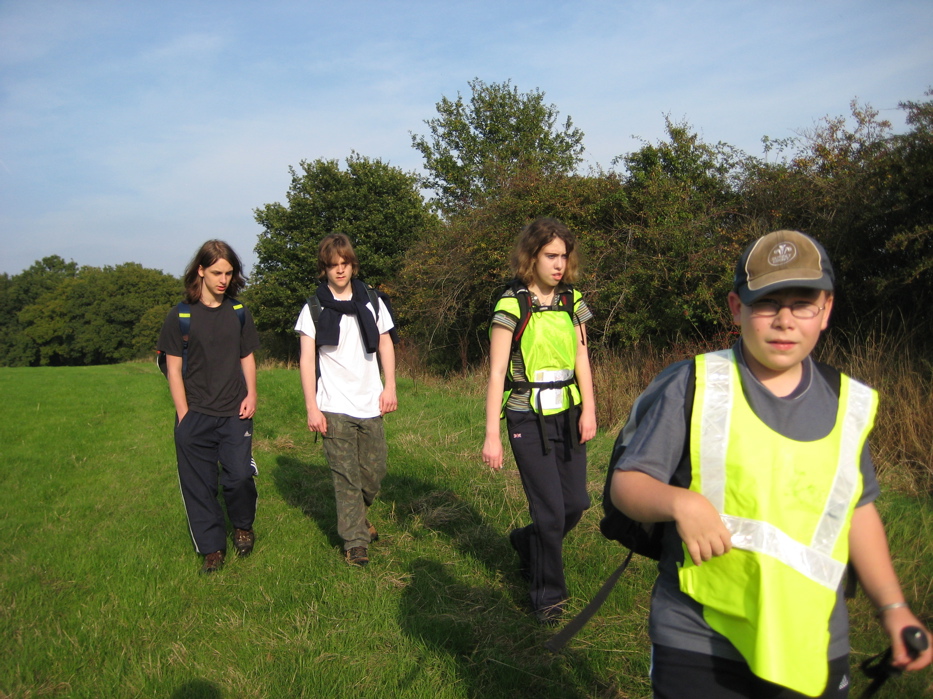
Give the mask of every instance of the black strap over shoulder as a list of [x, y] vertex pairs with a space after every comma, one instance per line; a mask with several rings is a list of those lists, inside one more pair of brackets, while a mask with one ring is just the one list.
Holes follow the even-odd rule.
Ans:
[[[664, 527], [662, 523], [642, 523], [634, 520], [616, 508], [611, 499], [611, 485], [615, 467], [625, 450], [621, 432], [617, 439], [610, 457], [603, 492], [603, 503], [604, 516], [600, 522], [600, 532], [607, 538], [620, 543], [629, 550], [622, 563], [610, 576], [592, 599], [564, 628], [545, 643], [545, 647], [553, 652], [559, 652], [583, 627], [601, 607], [628, 566], [635, 553], [654, 560], [660, 560]], [[696, 376], [696, 362], [691, 362], [687, 382], [684, 404], [686, 432], [681, 459], [681, 463], [689, 459], [690, 429], [695, 392]]]

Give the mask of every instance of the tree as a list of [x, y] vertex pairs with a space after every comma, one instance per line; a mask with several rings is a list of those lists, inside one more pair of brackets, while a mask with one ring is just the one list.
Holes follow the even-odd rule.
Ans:
[[255, 219], [263, 228], [255, 249], [258, 257], [250, 287], [244, 295], [260, 329], [271, 332], [275, 341], [283, 343], [273, 354], [287, 353], [293, 345], [292, 329], [304, 301], [317, 287], [317, 246], [321, 238], [330, 233], [345, 233], [353, 243], [365, 280], [374, 285], [390, 288], [409, 246], [435, 220], [419, 193], [417, 175], [353, 153], [346, 161], [346, 169], [342, 170], [337, 160], [300, 161], [300, 173], [290, 168], [292, 179], [287, 195], [287, 204], [271, 203], [255, 210]]
[[425, 186], [435, 191], [437, 204], [442, 212], [449, 216], [476, 206], [487, 197], [495, 196], [507, 182], [523, 171], [532, 170], [544, 175], [564, 175], [572, 173], [581, 160], [583, 151], [583, 133], [572, 125], [570, 117], [557, 127], [558, 113], [555, 106], [544, 103], [545, 94], [537, 89], [529, 93], [521, 93], [509, 82], [487, 84], [477, 78], [468, 83], [473, 93], [467, 106], [459, 93], [453, 102], [444, 96], [436, 106], [439, 116], [425, 121], [429, 129], [429, 136], [412, 135], [413, 146], [423, 155], [428, 175], [422, 179]]
[[904, 323], [908, 327], [930, 330], [929, 303], [933, 298], [933, 219], [930, 202], [933, 197], [933, 102], [900, 104], [908, 113], [909, 133], [893, 135], [890, 123], [872, 107], [851, 102], [851, 118], [827, 117], [797, 138], [781, 144], [789, 153], [774, 163], [758, 163], [751, 169], [743, 192], [750, 213], [773, 228], [797, 228], [813, 235], [825, 246], [835, 266], [838, 294], [834, 305], [833, 325], [855, 334], [870, 329], [880, 322]]
[[[922, 102], [903, 102], [898, 106], [907, 112], [906, 122], [911, 128], [906, 134], [892, 136], [877, 159], [870, 182], [870, 191], [877, 192], [877, 207], [865, 228], [866, 246], [869, 256], [861, 271], [870, 275], [872, 290], [875, 294], [877, 307], [884, 309], [897, 308], [900, 314], [909, 319], [919, 336], [927, 338], [933, 329], [933, 319], [928, 311], [933, 300], [933, 99]], [[927, 90], [927, 97], [933, 96], [933, 90]]]
[[599, 264], [593, 271], [600, 283], [591, 303], [602, 311], [595, 317], [610, 344], [631, 344], [643, 341], [670, 343], [687, 338], [700, 340], [720, 334], [726, 322], [725, 298], [733, 266], [741, 251], [742, 221], [736, 216], [741, 203], [734, 187], [742, 159], [739, 152], [725, 144], [710, 145], [702, 142], [686, 123], [666, 122], [667, 139], [616, 159], [614, 163], [623, 165], [622, 186], [626, 198], [617, 210], [614, 230], [589, 244], [599, 250]]
[[180, 299], [181, 281], [158, 270], [143, 268], [139, 263], [125, 263], [114, 267], [82, 267], [76, 274], [42, 295], [20, 313], [24, 334], [38, 347], [37, 365], [87, 365], [116, 363], [144, 357], [155, 349], [159, 327], [150, 322], [154, 314], [164, 318], [173, 303]]
[[17, 275], [10, 277], [4, 274], [0, 280], [0, 308], [4, 309], [0, 317], [0, 366], [33, 366], [39, 362], [39, 346], [25, 333], [25, 326], [20, 318], [21, 311], [38, 300], [43, 294], [52, 293], [66, 280], [74, 277], [79, 269], [75, 261], [67, 262], [59, 256], [49, 256], [35, 262], [31, 267]]
[[[517, 175], [504, 184], [497, 197], [484, 205], [460, 213], [431, 231], [414, 245], [398, 283], [401, 292], [397, 306], [409, 332], [426, 351], [430, 365], [443, 371], [464, 370], [482, 359], [488, 349], [487, 330], [492, 306], [510, 278], [509, 257], [517, 236], [523, 226], [539, 216], [553, 216], [563, 221], [577, 234], [587, 272], [588, 246], [611, 226], [621, 195], [620, 183], [614, 175], [582, 176], [546, 175], [530, 170]], [[588, 274], [577, 286], [586, 289], [593, 283]]]

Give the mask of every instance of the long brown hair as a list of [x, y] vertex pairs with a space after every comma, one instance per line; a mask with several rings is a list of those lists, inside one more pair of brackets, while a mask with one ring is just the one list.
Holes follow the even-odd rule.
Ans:
[[247, 280], [242, 273], [242, 265], [238, 256], [226, 242], [214, 239], [206, 241], [201, 247], [187, 267], [184, 275], [185, 299], [187, 303], [195, 303], [199, 301], [201, 296], [202, 280], [198, 273], [200, 268], [208, 268], [221, 259], [226, 260], [233, 268], [233, 274], [231, 280], [224, 293], [226, 297], [233, 298], [244, 288]]
[[524, 227], [517, 239], [510, 261], [514, 276], [527, 285], [532, 281], [535, 261], [542, 248], [549, 244], [555, 238], [559, 238], [565, 243], [567, 254], [567, 262], [561, 280], [571, 285], [576, 280], [579, 270], [579, 259], [576, 249], [576, 238], [562, 222], [554, 218], [540, 217]]

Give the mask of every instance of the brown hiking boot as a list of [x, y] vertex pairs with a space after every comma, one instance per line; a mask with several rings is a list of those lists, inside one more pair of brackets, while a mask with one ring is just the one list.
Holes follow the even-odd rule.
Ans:
[[204, 561], [200, 573], [203, 574], [210, 574], [218, 571], [223, 567], [225, 556], [225, 551], [217, 551], [208, 554], [204, 557]]
[[244, 557], [249, 555], [253, 550], [255, 539], [255, 535], [252, 529], [248, 530], [235, 528], [233, 535], [233, 542], [236, 552], [239, 557]]
[[365, 521], [370, 537], [370, 543], [374, 543], [379, 540], [379, 536], [378, 532], [372, 523], [367, 520]]
[[366, 547], [360, 546], [353, 547], [346, 551], [346, 560], [349, 565], [359, 567], [365, 567], [369, 562], [368, 552]]

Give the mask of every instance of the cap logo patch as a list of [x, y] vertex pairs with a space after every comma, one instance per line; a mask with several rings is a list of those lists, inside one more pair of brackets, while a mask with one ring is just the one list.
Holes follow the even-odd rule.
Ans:
[[774, 247], [770, 253], [768, 259], [769, 264], [773, 266], [782, 266], [791, 262], [797, 255], [797, 250], [794, 244], [789, 242], [781, 242]]

